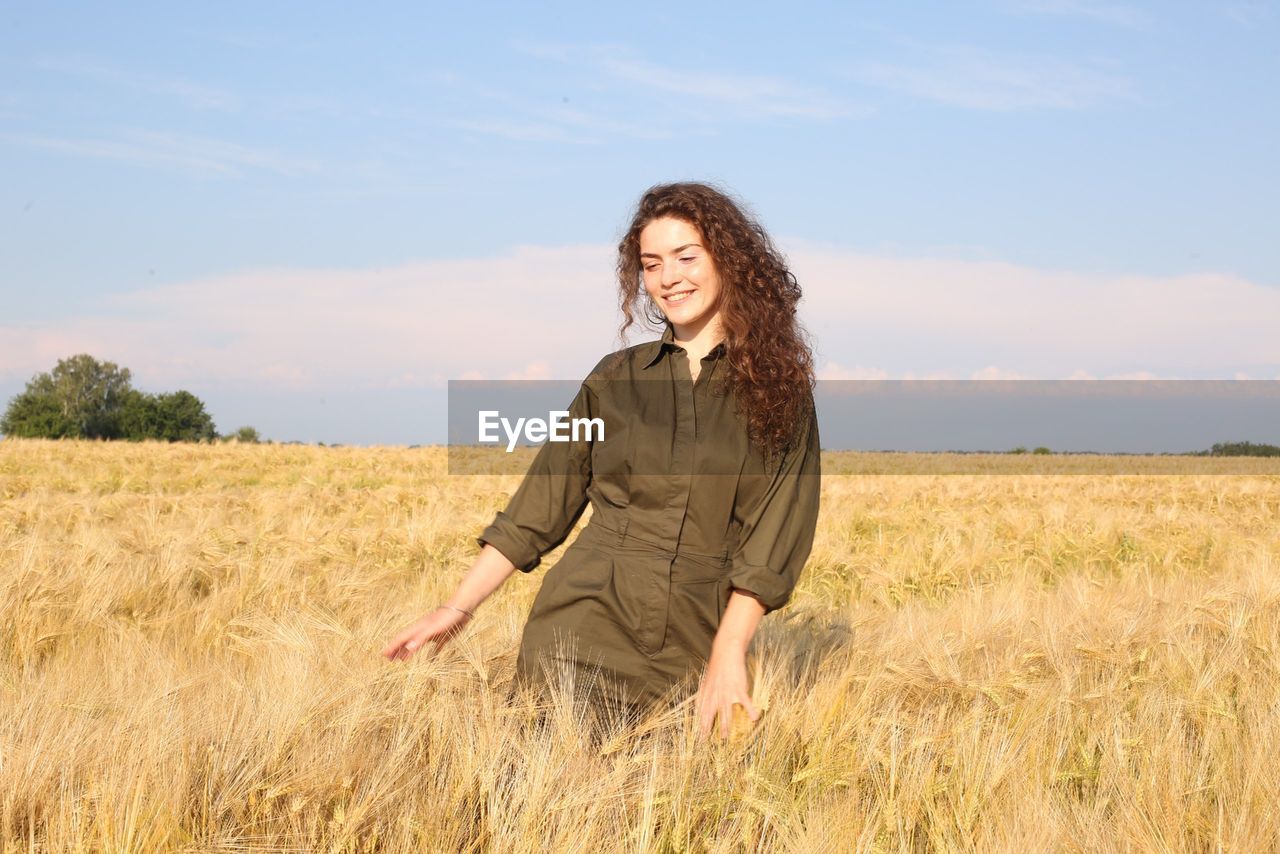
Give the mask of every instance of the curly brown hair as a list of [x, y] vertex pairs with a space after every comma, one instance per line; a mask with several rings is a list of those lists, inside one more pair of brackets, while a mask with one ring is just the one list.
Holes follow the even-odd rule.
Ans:
[[741, 415], [745, 414], [749, 435], [770, 460], [788, 447], [812, 413], [813, 359], [806, 332], [795, 315], [802, 289], [764, 228], [748, 213], [749, 208], [727, 192], [707, 183], [681, 182], [651, 186], [642, 196], [618, 248], [617, 269], [620, 307], [624, 317], [618, 333], [623, 341], [638, 312], [659, 329], [667, 322], [659, 307], [646, 297], [640, 254], [640, 233], [651, 221], [665, 217], [682, 220], [698, 230], [719, 274], [721, 285], [719, 309], [728, 369], [724, 381]]

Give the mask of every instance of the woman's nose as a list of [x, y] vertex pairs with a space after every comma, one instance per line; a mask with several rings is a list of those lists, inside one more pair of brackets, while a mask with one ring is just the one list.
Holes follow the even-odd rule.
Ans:
[[679, 269], [674, 265], [668, 265], [663, 268], [661, 281], [663, 286], [667, 286], [679, 283], [682, 279]]

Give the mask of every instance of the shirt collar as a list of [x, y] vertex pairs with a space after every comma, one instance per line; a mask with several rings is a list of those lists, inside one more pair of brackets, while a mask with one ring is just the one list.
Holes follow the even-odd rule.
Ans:
[[[641, 367], [647, 369], [660, 360], [663, 354], [674, 350], [683, 348], [676, 344], [674, 340], [674, 329], [672, 324], [666, 322], [662, 337], [656, 341], [649, 342], [650, 353], [649, 357]], [[722, 340], [716, 344], [708, 353], [706, 358], [719, 359], [724, 353], [725, 348]]]

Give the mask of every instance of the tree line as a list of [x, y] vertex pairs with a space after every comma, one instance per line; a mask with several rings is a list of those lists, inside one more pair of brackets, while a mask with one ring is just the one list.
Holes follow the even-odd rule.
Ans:
[[1263, 443], [1256, 443], [1249, 441], [1216, 443], [1207, 451], [1202, 451], [1197, 455], [1212, 456], [1256, 456], [1269, 457], [1280, 456], [1280, 446]]
[[[1252, 456], [1267, 457], [1280, 456], [1280, 446], [1263, 443], [1256, 443], [1248, 441], [1214, 443], [1209, 450], [1181, 452], [1191, 456]], [[1037, 447], [1030, 453], [1039, 454], [1050, 454], [1055, 452], [1046, 447]], [[1026, 447], [1020, 446], [1005, 453], [1013, 454], [1023, 454], [1028, 453]]]
[[0, 432], [8, 437], [37, 438], [72, 438], [141, 441], [148, 440], [199, 442], [234, 439], [250, 442], [261, 441], [254, 427], [242, 427], [230, 434], [220, 435], [203, 402], [186, 390], [153, 394], [133, 388], [129, 369], [108, 361], [100, 361], [87, 354], [79, 354], [58, 361], [53, 370], [35, 375], [22, 392], [11, 399], [0, 421]]

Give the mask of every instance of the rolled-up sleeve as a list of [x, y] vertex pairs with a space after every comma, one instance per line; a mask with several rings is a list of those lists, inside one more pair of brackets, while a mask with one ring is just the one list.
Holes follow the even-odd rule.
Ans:
[[820, 499], [820, 445], [815, 412], [811, 409], [801, 437], [786, 451], [766, 490], [743, 517], [737, 546], [728, 578], [732, 586], [755, 594], [764, 606], [766, 614], [780, 608], [788, 602], [811, 551], [817, 523]]
[[[521, 483], [504, 510], [498, 512], [493, 521], [476, 539], [479, 545], [491, 544], [521, 571], [530, 572], [540, 564], [542, 556], [556, 547], [566, 538], [588, 503], [587, 490], [592, 477], [590, 431], [584, 430], [579, 437], [570, 441], [546, 441], [540, 448]], [[569, 407], [569, 419], [593, 418], [596, 407], [593, 393], [584, 381]]]

